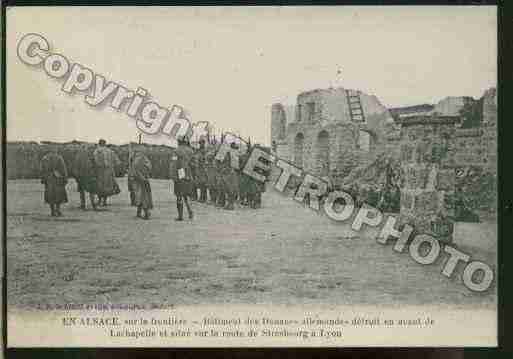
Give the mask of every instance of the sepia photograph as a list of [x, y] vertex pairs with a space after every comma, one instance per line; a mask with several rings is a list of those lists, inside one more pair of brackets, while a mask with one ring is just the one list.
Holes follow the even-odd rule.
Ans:
[[497, 6], [107, 7], [11, 7], [6, 8], [6, 184], [7, 338], [9, 347], [268, 346], [497, 346]]

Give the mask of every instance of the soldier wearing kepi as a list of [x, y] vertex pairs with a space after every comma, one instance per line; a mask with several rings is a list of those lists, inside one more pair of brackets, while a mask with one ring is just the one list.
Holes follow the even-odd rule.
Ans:
[[57, 153], [57, 146], [52, 145], [49, 153], [44, 156], [41, 161], [41, 183], [45, 185], [44, 198], [45, 203], [49, 204], [51, 211], [51, 216], [62, 216], [60, 205], [68, 202], [67, 194], [65, 187], [67, 183], [67, 179], [68, 175], [66, 166], [63, 157]]
[[[137, 207], [137, 217], [146, 219], [146, 220], [150, 218], [150, 212], [153, 206], [151, 187], [149, 180], [150, 178], [152, 166], [150, 161], [143, 152], [143, 148], [141, 145], [137, 145], [134, 150], [133, 159], [130, 176], [132, 177], [133, 181], [132, 185], [134, 190], [135, 195], [134, 202]], [[142, 213], [144, 210], [144, 217], [142, 217]]]
[[90, 202], [93, 209], [97, 210], [95, 199], [95, 195], [97, 192], [97, 185], [96, 172], [92, 147], [87, 144], [83, 144], [79, 149], [74, 160], [72, 170], [72, 174], [77, 183], [77, 190], [80, 195], [80, 208], [84, 210], [86, 209], [85, 191], [89, 193]]
[[135, 173], [132, 169], [135, 157], [135, 155], [134, 146], [138, 146], [135, 144], [131, 143], [130, 145], [129, 143], [128, 165], [127, 187], [129, 194], [130, 202], [131, 206], [137, 206], [136, 203], [136, 188], [134, 174]]
[[206, 154], [206, 167], [207, 183], [207, 187], [210, 197], [210, 203], [216, 206], [218, 193], [216, 182], [216, 177], [215, 156], [215, 152]]
[[100, 139], [97, 147], [93, 154], [94, 155], [95, 167], [97, 171], [97, 192], [99, 199], [99, 204], [105, 206], [107, 205], [107, 198], [110, 196], [115, 195], [120, 193], [120, 189], [115, 178], [115, 168], [119, 163], [119, 159], [115, 153], [106, 146], [106, 142], [104, 139]]
[[128, 163], [129, 168], [128, 169], [127, 188], [128, 186], [129, 195], [131, 206], [136, 206], [136, 201], [135, 199], [136, 195], [135, 190], [136, 192], [135, 183], [135, 179], [133, 175], [134, 173], [132, 170], [133, 163], [134, 159], [134, 154], [131, 149], [130, 151], [131, 151], [129, 156]]
[[215, 186], [217, 190], [217, 196], [216, 207], [218, 207], [222, 208], [225, 206], [226, 202], [226, 195], [223, 176], [223, 166], [221, 161], [216, 159], [214, 159], [215, 177]]
[[189, 165], [191, 177], [191, 182], [190, 186], [191, 186], [189, 195], [189, 199], [193, 201], [197, 201], [198, 200], [198, 196], [197, 192], [198, 188], [197, 179], [197, 175], [198, 165], [196, 161], [197, 161], [194, 150], [191, 148], [192, 152], [191, 159], [190, 157]]
[[[253, 209], [257, 208], [258, 192], [259, 188], [258, 187], [258, 181], [254, 178], [243, 173], [241, 174], [244, 179], [242, 182], [244, 187], [244, 192], [246, 199], [245, 204]], [[243, 169], [250, 155], [252, 147], [248, 147], [246, 155], [244, 157], [244, 162], [242, 165], [241, 169]]]
[[254, 179], [254, 180], [256, 183], [256, 191], [254, 201], [252, 208], [256, 209], [260, 209], [262, 206], [262, 193], [265, 192], [265, 182], [261, 182]]
[[199, 142], [199, 148], [194, 155], [195, 171], [195, 186], [196, 184], [195, 192], [198, 188], [200, 192], [199, 202], [205, 203], [207, 200], [207, 183], [206, 154], [205, 141], [202, 137]]
[[[258, 209], [262, 207], [262, 193], [265, 192], [265, 183], [269, 177], [270, 173], [259, 168], [257, 168], [254, 170], [265, 177], [265, 181], [261, 181], [254, 179], [256, 178], [251, 178], [252, 185], [252, 189], [253, 193], [252, 192], [251, 208]], [[263, 162], [270, 166], [271, 164], [266, 159], [262, 159]]]
[[193, 219], [193, 212], [188, 199], [192, 190], [192, 180], [190, 164], [193, 155], [193, 151], [189, 146], [187, 138], [185, 136], [178, 139], [178, 147], [172, 157], [170, 168], [170, 176], [174, 183], [174, 193], [177, 198], [177, 206], [178, 214], [177, 221], [183, 221], [183, 205], [186, 205], [188, 213], [190, 219]]
[[[239, 175], [236, 169], [232, 168], [231, 161], [231, 154], [232, 153], [228, 152], [222, 164], [222, 170], [223, 188], [226, 198], [226, 203], [223, 209], [230, 210], [234, 210], [234, 205], [237, 195], [239, 191]], [[230, 147], [233, 149], [237, 149], [238, 147], [235, 143], [231, 143]]]

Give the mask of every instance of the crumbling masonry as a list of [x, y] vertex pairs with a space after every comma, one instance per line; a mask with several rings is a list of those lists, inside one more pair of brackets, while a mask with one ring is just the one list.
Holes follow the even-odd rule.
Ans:
[[[273, 103], [271, 113], [271, 139], [274, 151], [278, 157], [288, 160], [308, 172], [329, 180], [333, 186], [343, 185], [345, 180], [357, 169], [370, 164], [384, 156], [399, 160], [401, 169], [401, 219], [415, 225], [419, 231], [429, 233], [447, 242], [451, 239], [456, 206], [454, 193], [463, 190], [459, 185], [473, 171], [491, 174], [495, 182], [497, 167], [497, 97], [495, 88], [487, 90], [479, 101], [468, 97], [447, 97], [435, 105], [423, 105], [389, 109], [382, 105], [376, 97], [358, 91], [341, 88], [331, 88], [304, 92], [298, 95], [296, 106], [290, 107]], [[495, 198], [490, 199], [493, 210]]]

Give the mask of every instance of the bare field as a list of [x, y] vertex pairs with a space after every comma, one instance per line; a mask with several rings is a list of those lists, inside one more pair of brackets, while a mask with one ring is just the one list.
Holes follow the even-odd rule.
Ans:
[[[193, 221], [175, 222], [176, 205], [169, 181], [152, 180], [155, 208], [150, 221], [135, 218], [135, 207], [130, 207], [125, 179], [118, 179], [123, 193], [110, 199], [110, 205], [102, 212], [80, 211], [78, 195], [73, 179], [68, 186], [69, 203], [63, 207], [64, 218], [52, 218], [43, 200], [42, 187], [37, 180], [8, 181], [7, 196], [7, 237], [8, 305], [26, 308], [47, 304], [81, 303], [172, 304], [307, 304], [402, 305], [441, 304], [458, 307], [492, 307], [496, 303], [495, 286], [487, 293], [471, 293], [460, 280], [461, 267], [451, 280], [440, 275], [446, 256], [432, 265], [422, 266], [414, 262], [406, 252], [401, 254], [394, 252], [391, 245], [381, 246], [368, 234], [356, 234], [350, 228], [350, 223], [336, 223], [305, 208], [300, 204], [271, 191], [264, 193], [262, 209], [255, 210], [244, 208], [228, 211], [193, 202], [196, 217]], [[460, 246], [475, 258], [496, 265], [496, 238], [489, 238], [484, 246]], [[479, 224], [494, 229], [493, 222]]]

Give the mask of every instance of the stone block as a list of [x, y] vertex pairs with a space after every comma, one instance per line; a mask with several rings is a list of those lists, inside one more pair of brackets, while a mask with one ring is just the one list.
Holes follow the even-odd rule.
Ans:
[[443, 242], [448, 242], [448, 243], [452, 242], [453, 235], [454, 229], [454, 222], [446, 217], [441, 216], [437, 216], [431, 220], [431, 233], [434, 237]]
[[412, 145], [408, 144], [402, 144], [400, 148], [400, 155], [401, 161], [405, 163], [409, 163], [413, 161], [414, 152], [414, 148]]
[[456, 222], [454, 226], [454, 242], [458, 245], [466, 245], [475, 247], [485, 251], [496, 252], [497, 250], [497, 238], [498, 238], [496, 222], [490, 221], [492, 222], [470, 223]]
[[414, 216], [412, 223], [414, 227], [415, 231], [415, 233], [419, 234], [423, 233], [430, 234], [431, 232], [431, 218], [432, 216], [424, 214], [418, 214]]
[[429, 173], [429, 169], [424, 167], [410, 167], [405, 170], [405, 188], [412, 189], [425, 189]]
[[403, 208], [406, 210], [410, 210], [413, 208], [413, 204], [414, 198], [412, 194], [405, 192], [401, 192], [401, 196], [400, 201], [401, 210], [402, 212]]
[[439, 191], [429, 191], [431, 192], [426, 192], [419, 194], [415, 197], [414, 210], [417, 213], [427, 213], [436, 212], [439, 208]]
[[424, 142], [420, 142], [416, 143], [415, 152], [415, 162], [419, 163], [423, 163], [426, 162], [426, 158], [429, 150], [430, 150], [430, 145], [428, 141], [422, 141]]
[[439, 190], [454, 190], [455, 182], [455, 171], [451, 169], [444, 169], [439, 171], [438, 170], [436, 185], [436, 189]]
[[439, 212], [438, 213], [443, 215], [446, 216], [454, 216], [455, 214], [455, 207], [456, 203], [455, 198], [455, 193], [454, 191], [450, 191], [448, 192], [444, 192], [443, 194], [442, 207], [441, 207]]

